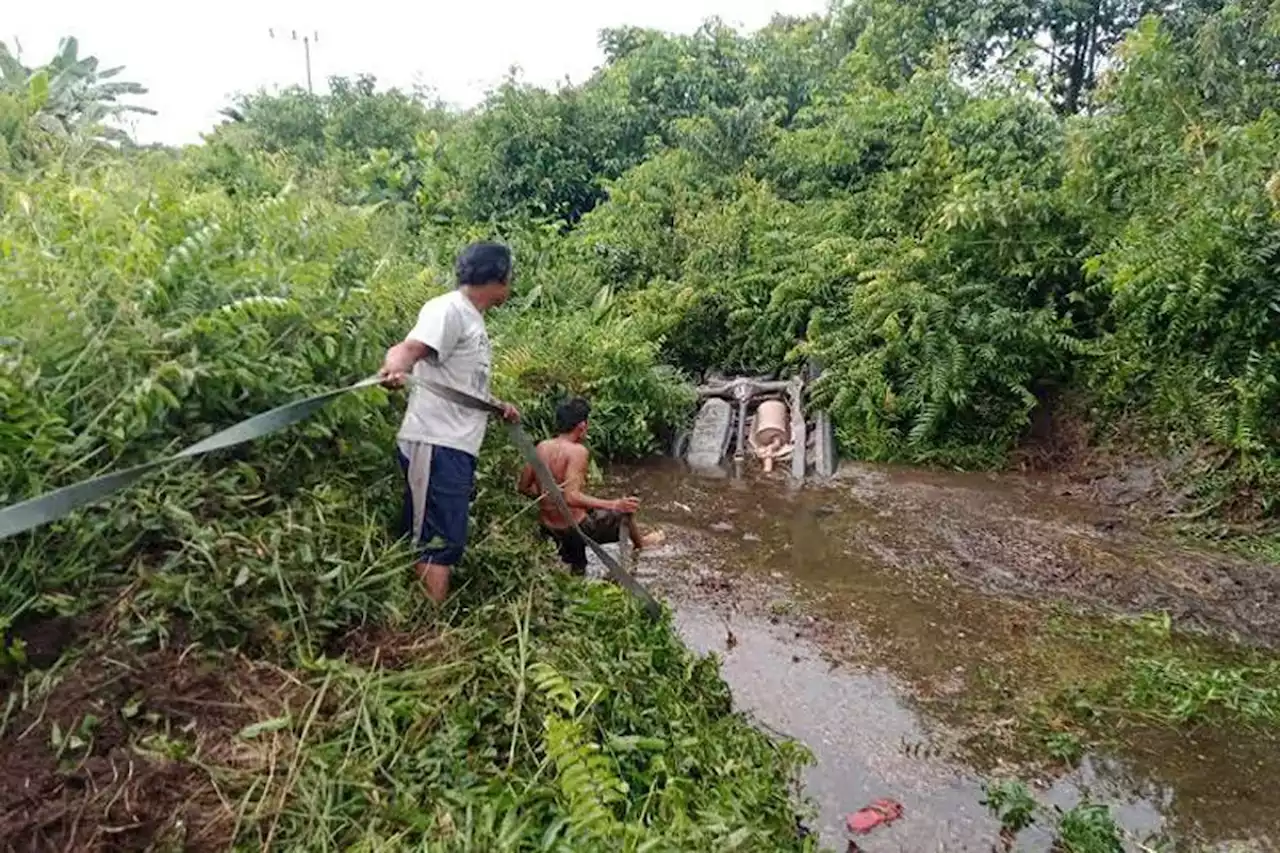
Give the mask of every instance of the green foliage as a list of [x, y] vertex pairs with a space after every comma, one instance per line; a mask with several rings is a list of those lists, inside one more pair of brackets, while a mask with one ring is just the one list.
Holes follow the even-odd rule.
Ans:
[[1205, 725], [1244, 728], [1267, 732], [1280, 728], [1280, 665], [1270, 652], [1244, 649], [1173, 631], [1171, 617], [1164, 613], [1102, 623], [1065, 623], [1067, 637], [1104, 651], [1107, 663], [1053, 697], [1051, 715], [1056, 722], [1039, 730], [1048, 751], [1063, 762], [1072, 763], [1071, 753], [1078, 754], [1082, 743], [1075, 734], [1058, 730], [1064, 715], [1092, 735], [1105, 738], [1119, 722], [1178, 727]]
[[1202, 484], [1208, 498], [1245, 485], [1225, 509], [1260, 518], [1274, 513], [1277, 386], [1274, 317], [1278, 214], [1268, 183], [1276, 169], [1275, 16], [1258, 0], [1152, 9], [1148, 4], [893, 4], [861, 0], [808, 19], [779, 19], [749, 37], [713, 21], [687, 37], [623, 27], [601, 34], [607, 63], [584, 84], [545, 91], [510, 78], [476, 111], [453, 117], [421, 97], [376, 91], [371, 78], [334, 79], [326, 96], [294, 91], [246, 97], [193, 161], [227, 191], [263, 196], [282, 190], [293, 166], [342, 201], [390, 203], [421, 240], [416, 250], [433, 265], [467, 237], [494, 231], [537, 236], [534, 264], [524, 266], [528, 308], [623, 313], [662, 359], [693, 374], [708, 370], [792, 371], [813, 356], [827, 369], [813, 399], [832, 410], [843, 450], [858, 457], [994, 465], [1025, 436], [1031, 413], [1073, 387], [1096, 399], [1103, 415], [1131, 415], [1180, 444], [1208, 444], [1231, 450], [1239, 464]]
[[[374, 294], [412, 276], [414, 268], [392, 255], [382, 264], [343, 269], [349, 251], [365, 247], [376, 255], [393, 252], [396, 237], [361, 213], [295, 191], [239, 202], [190, 182], [182, 166], [158, 154], [77, 174], [52, 172], [33, 181], [0, 175], [7, 261], [0, 272], [0, 322], [8, 337], [0, 382], [7, 412], [17, 413], [0, 432], [0, 500], [5, 503], [172, 450], [283, 401], [368, 374], [403, 321], [402, 307]], [[388, 575], [387, 563], [352, 569], [366, 549], [386, 550], [387, 535], [353, 539], [324, 517], [329, 511], [354, 520], [369, 513], [362, 483], [384, 478], [392, 424], [375, 394], [341, 401], [293, 434], [202, 463], [178, 467], [65, 522], [3, 545], [5, 611], [14, 612], [45, 589], [76, 593], [84, 609], [120, 575], [154, 578], [143, 599], [159, 601], [228, 640], [292, 625], [304, 643], [318, 641], [357, 612], [383, 611], [384, 592], [370, 578]], [[280, 593], [268, 618], [240, 606], [265, 583]], [[335, 462], [343, 477], [326, 473]], [[282, 536], [289, 528], [307, 535]]]
[[517, 561], [506, 581], [520, 591], [496, 598], [469, 586], [455, 618], [413, 649], [403, 663], [362, 669], [340, 660], [316, 660], [308, 682], [315, 691], [328, 684], [329, 711], [316, 718], [288, 808], [274, 818], [270, 790], [259, 785], [251, 792], [246, 815], [255, 816], [262, 800], [265, 817], [246, 820], [238, 845], [257, 848], [272, 830], [274, 844], [301, 849], [564, 850], [812, 850], [812, 842], [796, 838], [791, 803], [779, 781], [795, 773], [808, 757], [789, 745], [775, 745], [731, 710], [713, 661], [695, 657], [679, 643], [669, 622], [645, 623], [624, 591], [604, 584], [588, 585], [561, 575], [525, 573]]
[[[601, 276], [629, 289], [628, 303], [649, 325], [648, 336], [662, 338], [665, 357], [691, 371], [713, 367], [768, 371], [816, 354], [829, 368], [816, 400], [832, 408], [845, 448], [863, 457], [961, 458], [997, 454], [1018, 437], [1036, 400], [1032, 389], [1067, 376], [1069, 360], [1084, 352], [1069, 296], [1080, 275], [1073, 254], [1080, 246], [1077, 227], [1052, 194], [1062, 174], [1055, 156], [1062, 139], [1052, 115], [1017, 99], [974, 98], [939, 75], [920, 75], [899, 93], [874, 88], [800, 117], [822, 123], [784, 135], [757, 177], [715, 178], [717, 167], [682, 149], [651, 160], [612, 185], [610, 201], [587, 217], [579, 234]], [[698, 196], [687, 185], [700, 179], [711, 193]], [[796, 201], [779, 199], [774, 182]], [[708, 338], [708, 326], [723, 332]]]
[[635, 120], [627, 103], [614, 97], [607, 84], [548, 92], [510, 80], [489, 96], [485, 110], [468, 121], [467, 133], [437, 159], [435, 167], [443, 172], [437, 179], [449, 190], [427, 198], [426, 209], [435, 216], [481, 221], [526, 217], [574, 222], [602, 198], [601, 181], [616, 176], [639, 160], [644, 148], [644, 129], [633, 127]]
[[[842, 201], [841, 220], [859, 224], [860, 238], [845, 257], [853, 283], [816, 310], [809, 345], [828, 367], [817, 399], [831, 406], [843, 441], [858, 454], [874, 458], [967, 456], [970, 448], [993, 450], [1009, 446], [1025, 426], [1038, 385], [1065, 377], [1068, 359], [1081, 350], [1065, 301], [1074, 277], [1071, 258], [1073, 227], [1054, 202], [1056, 130], [1052, 118], [1016, 99], [973, 99], [937, 77], [918, 75], [887, 103], [884, 95], [857, 100], [840, 120], [861, 128], [876, 155], [871, 168], [861, 157], [859, 186]], [[928, 115], [940, 98], [951, 104], [940, 116]], [[876, 133], [879, 122], [894, 130]], [[871, 122], [856, 118], [865, 109]]]
[[1125, 849], [1121, 832], [1108, 808], [1104, 805], [1084, 802], [1063, 813], [1059, 821], [1057, 845], [1064, 853], [1122, 853]]
[[1070, 809], [1064, 811], [1056, 807], [1046, 808], [1036, 801], [1024, 783], [1016, 779], [985, 785], [985, 795], [982, 802], [1001, 822], [1003, 836], [1010, 845], [1016, 835], [1037, 822], [1048, 824], [1054, 828], [1054, 850], [1063, 853], [1122, 853], [1125, 849], [1123, 831], [1119, 828], [1106, 805], [1091, 802], [1086, 798]]
[[1201, 482], [1201, 494], [1230, 513], [1265, 520], [1275, 513], [1276, 455], [1276, 233], [1276, 21], [1262, 0], [1182, 4], [1156, 10], [1148, 4], [898, 4], [857, 0], [810, 19], [779, 19], [749, 37], [712, 20], [687, 37], [623, 27], [601, 34], [606, 64], [584, 84], [545, 91], [510, 78], [476, 110], [457, 118], [397, 93], [376, 93], [370, 80], [334, 81], [330, 95], [261, 95], [242, 101], [240, 127], [224, 126], [206, 149], [204, 172], [232, 192], [276, 192], [288, 169], [259, 150], [283, 154], [345, 201], [392, 203], [433, 263], [467, 238], [496, 230], [535, 247], [524, 285], [526, 308], [625, 316], [663, 360], [693, 375], [710, 368], [770, 373], [796, 370], [811, 357], [825, 366], [813, 400], [832, 410], [843, 452], [854, 456], [977, 466], [998, 464], [1026, 434], [1032, 412], [1075, 390], [1101, 414], [1161, 432], [1171, 444], [1222, 447], [1236, 463]]
[[1223, 666], [1211, 669], [1174, 658], [1135, 658], [1130, 660], [1123, 678], [1126, 683], [1124, 699], [1130, 705], [1169, 723], [1180, 725], [1198, 721], [1218, 719], [1237, 719], [1250, 724], [1274, 727], [1280, 724], [1280, 664], [1274, 661], [1264, 665]]
[[[1275, 151], [1280, 139], [1274, 81], [1254, 65], [1261, 54], [1276, 55], [1280, 42], [1255, 7], [1231, 6], [1199, 27], [1189, 49], [1153, 21], [1137, 32], [1125, 46], [1125, 70], [1104, 93], [1113, 113], [1089, 128], [1073, 164], [1072, 188], [1096, 225], [1098, 251], [1084, 265], [1098, 287], [1110, 295], [1109, 335], [1096, 381], [1106, 400], [1121, 411], [1139, 410], [1155, 429], [1165, 429], [1178, 442], [1207, 442], [1231, 452], [1236, 460], [1229, 511], [1250, 520], [1274, 515], [1275, 455], [1280, 439], [1275, 427], [1280, 397], [1274, 378], [1280, 366], [1276, 321], [1280, 316], [1280, 210], [1267, 185], [1276, 171]], [[1207, 491], [1222, 488], [1223, 482], [1206, 481]]]
[[[445, 272], [415, 264], [399, 217], [341, 205], [288, 183], [272, 194], [227, 192], [167, 157], [149, 154], [130, 164], [28, 179], [0, 174], [0, 223], [8, 259], [0, 273], [0, 315], [6, 335], [0, 381], [7, 416], [0, 432], [0, 499], [5, 503], [174, 449], [269, 407], [370, 374]], [[326, 634], [346, 619], [320, 600], [336, 591], [335, 607], [379, 609], [375, 580], [390, 569], [366, 561], [355, 577], [338, 568], [387, 546], [390, 531], [351, 538], [323, 519], [331, 511], [361, 529], [373, 506], [395, 502], [387, 455], [397, 416], [381, 391], [341, 400], [293, 433], [168, 474], [20, 543], [4, 542], [6, 577], [25, 579], [7, 588], [11, 607], [40, 590], [90, 583], [95, 564], [158, 575], [153, 594], [195, 619], [217, 618], [211, 633], [242, 638], [253, 628], [251, 615], [236, 616], [242, 595], [264, 600], [257, 585], [268, 582], [280, 591], [276, 614], [257, 627], [301, 626], [302, 612]], [[603, 324], [587, 314], [561, 317], [555, 326], [531, 314], [495, 319], [495, 336], [502, 340], [499, 385], [529, 407], [533, 426], [545, 423], [560, 394], [589, 393], [598, 411], [598, 452], [642, 455], [652, 448], [656, 431], [676, 423], [687, 412], [688, 390], [654, 365], [654, 350], [623, 319]], [[212, 601], [187, 585], [221, 558], [228, 561]], [[289, 590], [292, 569], [321, 579]], [[384, 483], [371, 503], [366, 483]], [[307, 536], [279, 536], [279, 530], [308, 530]]]
[[1078, 763], [1084, 753], [1084, 745], [1075, 733], [1064, 731], [1049, 732], [1045, 737], [1045, 748], [1048, 756], [1069, 766], [1073, 766]]
[[[1201, 452], [1215, 467], [1197, 486], [1210, 507], [1258, 524], [1274, 521], [1280, 477], [1280, 96], [1276, 10], [1263, 0], [1179, 4], [1150, 13], [1146, 3], [908, 4], [855, 0], [807, 20], [779, 19], [749, 36], [712, 21], [690, 36], [621, 27], [601, 35], [607, 63], [584, 84], [547, 91], [508, 79], [477, 109], [456, 115], [419, 92], [378, 91], [372, 77], [335, 78], [321, 96], [296, 90], [240, 97], [203, 144], [178, 151], [136, 151], [111, 129], [139, 89], [65, 42], [48, 67], [31, 69], [0, 47], [0, 504], [162, 454], [275, 404], [371, 374], [424, 299], [450, 285], [453, 255], [470, 240], [498, 236], [516, 247], [516, 298], [492, 318], [497, 393], [519, 404], [532, 431], [549, 434], [553, 405], [569, 393], [592, 398], [592, 448], [605, 458], [650, 454], [693, 410], [686, 377], [712, 368], [781, 374], [820, 361], [813, 402], [831, 410], [845, 454], [966, 465], [996, 465], [1025, 437], [1032, 413], [1068, 389], [1087, 399], [1099, 417]], [[786, 786], [804, 757], [753, 732], [733, 713], [713, 662], [691, 658], [665, 624], [643, 625], [619, 591], [535, 572], [545, 554], [510, 487], [518, 460], [497, 429], [485, 445], [474, 508], [475, 546], [458, 572], [458, 600], [425, 616], [392, 522], [399, 484], [388, 459], [399, 403], [376, 389], [346, 398], [290, 433], [167, 471], [95, 508], [0, 546], [0, 622], [16, 633], [5, 662], [29, 666], [21, 632], [42, 619], [113, 608], [106, 640], [148, 645], [186, 640], [244, 650], [303, 671], [338, 707], [315, 705], [285, 793], [252, 787], [241, 843], [312, 849], [800, 849]], [[1206, 669], [1168, 649], [1137, 655], [1102, 694], [1175, 723], [1220, 717], [1274, 725], [1277, 672], [1252, 660]], [[333, 660], [360, 625], [402, 632], [426, 622], [456, 647], [396, 670]], [[1110, 817], [1086, 803], [1057, 821], [1065, 850], [1116, 850]], [[1012, 830], [1032, 819], [1025, 790], [997, 789], [988, 800]], [[1060, 732], [1048, 747], [1069, 762], [1080, 743]]]
[[607, 313], [584, 311], [544, 318], [531, 311], [498, 326], [498, 350], [496, 354], [499, 376], [494, 391], [517, 404], [529, 429], [540, 436], [554, 435], [554, 409], [567, 396], [585, 396], [592, 404], [589, 445], [605, 458], [640, 458], [658, 450], [660, 436], [692, 415], [693, 391], [675, 372], [656, 363], [656, 345], [643, 340], [632, 320]]
[[[609, 757], [601, 753], [601, 746], [588, 738], [578, 713], [580, 701], [568, 680], [548, 664], [536, 663], [528, 670], [538, 690], [551, 700], [553, 708], [544, 719], [543, 752], [555, 768], [559, 789], [569, 815], [568, 831], [585, 840], [594, 838], [602, 840], [617, 833], [620, 828], [612, 807], [624, 800], [628, 789], [615, 772]], [[596, 688], [592, 703], [603, 691]], [[590, 710], [589, 703], [583, 714]]]
[[148, 108], [120, 102], [120, 97], [146, 94], [147, 89], [136, 83], [111, 80], [123, 70], [123, 66], [100, 70], [97, 57], [79, 57], [78, 39], [69, 37], [61, 40], [56, 54], [47, 65], [36, 68], [26, 68], [4, 43], [0, 42], [0, 92], [25, 98], [34, 111], [34, 119], [41, 128], [65, 137], [98, 138], [120, 141], [129, 139], [124, 132], [109, 123], [131, 113], [155, 113]]
[[429, 129], [441, 129], [449, 124], [449, 118], [442, 108], [421, 92], [407, 94], [397, 89], [377, 92], [375, 77], [360, 74], [355, 79], [330, 77], [328, 95], [315, 95], [295, 87], [275, 95], [262, 92], [241, 96], [223, 113], [232, 121], [219, 127], [215, 136], [239, 130], [247, 131], [252, 138], [246, 146], [273, 152], [286, 152], [309, 165], [317, 165], [327, 157], [351, 156], [357, 161], [376, 151], [402, 152], [412, 149], [419, 134]]
[[130, 113], [154, 113], [151, 109], [119, 101], [122, 97], [145, 94], [148, 90], [136, 83], [113, 80], [124, 68], [120, 66], [99, 71], [97, 57], [79, 57], [78, 41], [73, 37], [62, 40], [54, 57], [44, 67], [26, 67], [4, 42], [0, 42], [0, 169], [28, 167], [58, 155], [78, 159], [104, 142], [127, 143], [130, 138], [115, 123]]
[[[860, 457], [991, 465], [1024, 436], [1032, 412], [1074, 385], [1104, 404], [1102, 412], [1132, 414], [1181, 443], [1209, 443], [1235, 452], [1239, 465], [1201, 483], [1205, 496], [1236, 494], [1223, 508], [1258, 518], [1273, 517], [1276, 475], [1276, 268], [1275, 139], [1274, 22], [1265, 4], [1244, 2], [1214, 9], [1189, 5], [1134, 25], [1147, 8], [1135, 3], [1101, 12], [1066, 6], [999, 7], [974, 18], [961, 7], [846, 5], [825, 23], [777, 28], [744, 43], [704, 30], [698, 49], [712, 52], [675, 91], [705, 91], [699, 112], [655, 82], [678, 45], [635, 30], [609, 33], [610, 74], [628, 73], [643, 102], [665, 106], [668, 148], [622, 175], [574, 235], [599, 281], [618, 290], [668, 360], [693, 373], [709, 368], [773, 372], [815, 355], [827, 369], [814, 400], [832, 409], [844, 451]], [[767, 49], [776, 61], [800, 62], [817, 78], [784, 119], [771, 124], [741, 80], [738, 57]], [[1028, 71], [1066, 114], [1096, 101], [1098, 115], [1066, 121], [1029, 99], [1018, 85], [960, 86], [953, 72], [982, 65], [995, 76]], [[1053, 67], [1046, 68], [1026, 44], [1036, 33], [1047, 35]], [[1108, 52], [1115, 66], [1104, 78], [1096, 72]]]
[[990, 809], [1000, 821], [1003, 830], [1010, 833], [1018, 833], [1033, 823], [1038, 805], [1025, 784], [1017, 780], [1005, 780], [1001, 782], [985, 785], [982, 804]]
[[[625, 593], [548, 576], [536, 568], [546, 552], [511, 487], [517, 459], [495, 428], [481, 464], [470, 548], [448, 613], [428, 615], [394, 523], [401, 489], [390, 454], [400, 406], [381, 390], [346, 397], [288, 433], [172, 469], [68, 519], [0, 544], [5, 664], [29, 667], [25, 633], [53, 616], [103, 619], [102, 643], [146, 647], [193, 643], [235, 650], [316, 676], [316, 697], [330, 689], [340, 704], [248, 727], [259, 742], [286, 729], [302, 741], [287, 792], [218, 767], [230, 791], [267, 798], [242, 822], [240, 843], [259, 848], [265, 838], [306, 849], [397, 846], [407, 837], [453, 849], [579, 849], [592, 839], [669, 849], [807, 849], [795, 837], [789, 784], [805, 756], [771, 743], [731, 712], [714, 664], [691, 657], [667, 624], [645, 625]], [[350, 204], [360, 171], [334, 182], [332, 167], [349, 168], [339, 109], [317, 168], [287, 144], [265, 151], [252, 121], [220, 131], [210, 143], [182, 154], [136, 153], [87, 167], [0, 171], [0, 392], [6, 415], [0, 430], [0, 504], [176, 449], [266, 408], [370, 374], [425, 300], [449, 282], [452, 254], [476, 234], [414, 228], [400, 207]], [[602, 299], [590, 304], [526, 293], [490, 322], [498, 352], [496, 386], [526, 407], [532, 429], [546, 428], [552, 406], [565, 393], [587, 393], [596, 407], [594, 450], [639, 456], [689, 411], [690, 390], [655, 360], [657, 347]], [[457, 653], [402, 674], [329, 661], [362, 626], [407, 633], [437, 620]], [[563, 674], [570, 694], [606, 682], [616, 694], [584, 694], [582, 708], [548, 705], [538, 689], [508, 675], [511, 639], [492, 617], [525, 592], [537, 601], [517, 627], [533, 658]], [[554, 257], [537, 227], [512, 229], [522, 273], [539, 283]], [[202, 760], [185, 738], [140, 745], [176, 761]], [[93, 734], [61, 728], [55, 749], [80, 750]], [[370, 781], [389, 775], [396, 797], [375, 795]]]

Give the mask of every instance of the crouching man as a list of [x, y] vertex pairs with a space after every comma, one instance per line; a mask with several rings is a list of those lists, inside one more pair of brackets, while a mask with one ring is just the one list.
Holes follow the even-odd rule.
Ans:
[[[397, 442], [397, 458], [406, 479], [404, 523], [422, 549], [416, 570], [429, 598], [440, 604], [448, 595], [451, 571], [463, 555], [467, 539], [470, 505], [474, 488], [477, 457], [485, 435], [487, 415], [439, 397], [426, 389], [413, 385]], [[479, 242], [468, 247], [457, 259], [457, 289], [426, 302], [406, 340], [389, 348], [380, 374], [388, 387], [401, 387], [407, 375], [430, 380], [486, 401], [490, 399], [491, 350], [484, 320], [485, 313], [509, 298], [513, 256], [505, 245]], [[516, 421], [520, 417], [514, 407], [500, 403], [505, 420]]]
[[[575, 398], [562, 403], [556, 410], [557, 435], [537, 445], [537, 456], [560, 486], [567, 505], [582, 533], [601, 544], [619, 542], [623, 519], [629, 521], [629, 536], [635, 549], [652, 548], [665, 539], [659, 530], [644, 533], [634, 520], [640, 503], [635, 497], [607, 500], [592, 497], [583, 491], [588, 475], [589, 454], [584, 442], [587, 432], [590, 407], [585, 399]], [[587, 545], [560, 512], [551, 497], [541, 492], [533, 467], [526, 464], [519, 478], [518, 490], [529, 497], [540, 497], [540, 522], [544, 535], [556, 542], [561, 559], [574, 574], [585, 575], [587, 563]]]

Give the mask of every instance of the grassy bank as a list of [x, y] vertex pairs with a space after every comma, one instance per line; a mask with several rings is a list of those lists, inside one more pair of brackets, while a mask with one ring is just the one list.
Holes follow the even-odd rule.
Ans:
[[[1143, 736], [1196, 732], [1237, 741], [1243, 746], [1270, 743], [1280, 739], [1280, 660], [1274, 650], [1238, 646], [1224, 640], [1174, 631], [1167, 614], [1135, 618], [1108, 618], [1063, 611], [1033, 629], [1021, 628], [1021, 641], [1011, 653], [974, 666], [965, 696], [955, 700], [965, 717], [990, 723], [1005, 719], [1005, 726], [985, 727], [972, 739], [976, 759], [993, 752], [1012, 753], [1035, 763], [1073, 767], [1090, 746], [1121, 748], [1132, 739], [1141, 742]], [[1024, 625], [1036, 610], [1017, 620]]]
[[3, 840], [18, 847], [48, 845], [78, 849], [180, 849], [435, 850], [803, 850], [790, 783], [806, 756], [794, 746], [773, 743], [734, 712], [714, 662], [688, 653], [666, 622], [648, 623], [622, 591], [519, 565], [471, 582], [444, 614], [408, 613], [404, 625], [362, 625], [338, 635], [321, 654], [300, 650], [284, 659], [191, 645], [130, 643], [126, 632], [88, 638], [51, 670], [29, 673], [14, 688], [4, 720]]
[[[1107, 853], [1124, 850], [1260, 850], [1272, 826], [1266, 780], [1277, 772], [1276, 747], [1280, 740], [1280, 659], [1274, 651], [1251, 649], [1172, 631], [1167, 616], [1106, 620], [1065, 615], [1054, 618], [1034, 646], [1047, 678], [1028, 681], [1008, 672], [1004, 684], [1018, 684], [1014, 697], [986, 708], [993, 716], [1013, 715], [1014, 725], [1004, 731], [1005, 747], [1022, 754], [1039, 772], [1022, 778], [1037, 778], [1078, 767], [1088, 754], [1117, 756], [1136, 765], [1155, 784], [1172, 784], [1251, 815], [1258, 835], [1253, 841], [1214, 845], [1195, 843], [1203, 829], [1174, 803], [1167, 811], [1168, 824], [1158, 838], [1139, 838], [1119, 827], [1116, 811], [1106, 803], [1088, 799], [1067, 810], [1043, 805], [1023, 782], [997, 770], [991, 775], [1004, 778], [988, 783], [987, 805], [1009, 833], [1033, 823], [1053, 829], [1059, 848], [1076, 853]], [[979, 737], [973, 744], [980, 755], [987, 747]]]
[[[560, 577], [513, 487], [517, 456], [496, 429], [485, 447], [472, 526], [473, 543], [447, 608], [432, 611], [411, 579], [411, 556], [396, 539], [400, 486], [390, 453], [401, 401], [378, 389], [348, 396], [289, 432], [167, 470], [91, 508], [0, 544], [5, 656], [0, 845], [85, 849], [403, 849], [807, 849], [797, 835], [792, 782], [805, 757], [793, 746], [771, 743], [734, 713], [714, 662], [692, 657], [665, 622], [650, 624], [617, 588]], [[315, 188], [286, 181], [264, 195], [231, 194], [188, 163], [158, 153], [0, 175], [2, 357], [0, 383], [6, 417], [0, 436], [0, 504], [168, 452], [259, 411], [370, 374], [428, 296], [448, 286], [449, 273], [393, 213], [337, 203]], [[552, 402], [568, 391], [590, 394], [597, 404], [598, 447], [610, 454], [643, 454], [688, 405], [688, 390], [626, 322], [569, 313], [523, 317], [527, 291], [494, 325], [499, 389], [526, 410], [530, 431], [544, 431]]]

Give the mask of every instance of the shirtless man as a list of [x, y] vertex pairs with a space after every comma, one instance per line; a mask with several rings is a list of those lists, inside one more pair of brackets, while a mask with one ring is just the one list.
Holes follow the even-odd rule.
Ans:
[[[664, 537], [660, 531], [642, 532], [634, 519], [640, 502], [635, 497], [607, 500], [592, 497], [583, 491], [587, 478], [589, 454], [583, 443], [588, 428], [589, 404], [583, 398], [573, 398], [562, 403], [556, 410], [557, 436], [537, 445], [537, 455], [561, 487], [565, 500], [583, 534], [601, 544], [619, 542], [622, 520], [629, 520], [630, 538], [635, 549], [651, 548], [662, 542]], [[529, 497], [540, 497], [540, 522], [544, 535], [556, 542], [561, 559], [575, 574], [584, 575], [587, 567], [586, 543], [561, 515], [550, 497], [542, 493], [532, 466], [526, 465], [519, 478], [518, 490]]]

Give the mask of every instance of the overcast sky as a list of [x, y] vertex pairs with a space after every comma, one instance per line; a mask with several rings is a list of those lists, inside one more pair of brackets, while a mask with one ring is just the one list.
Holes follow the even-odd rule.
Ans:
[[630, 24], [688, 33], [715, 14], [729, 23], [753, 30], [767, 23], [774, 13], [806, 14], [825, 10], [826, 0], [548, 0], [460, 0], [429, 2], [382, 0], [154, 0], [59, 0], [42, 3], [3, 0], [0, 38], [11, 46], [19, 39], [26, 65], [40, 65], [51, 56], [61, 35], [73, 35], [80, 39], [82, 55], [96, 55], [105, 66], [126, 65], [124, 78], [144, 84], [151, 92], [140, 101], [160, 115], [139, 118], [134, 129], [140, 142], [193, 143], [219, 120], [218, 111], [235, 92], [306, 83], [303, 44], [289, 39], [291, 31], [319, 33], [312, 51], [312, 75], [319, 92], [330, 74], [373, 73], [381, 85], [428, 85], [447, 101], [464, 107], [475, 103], [516, 64], [527, 81], [550, 86], [566, 76], [579, 83], [602, 61], [596, 37], [602, 27]]

